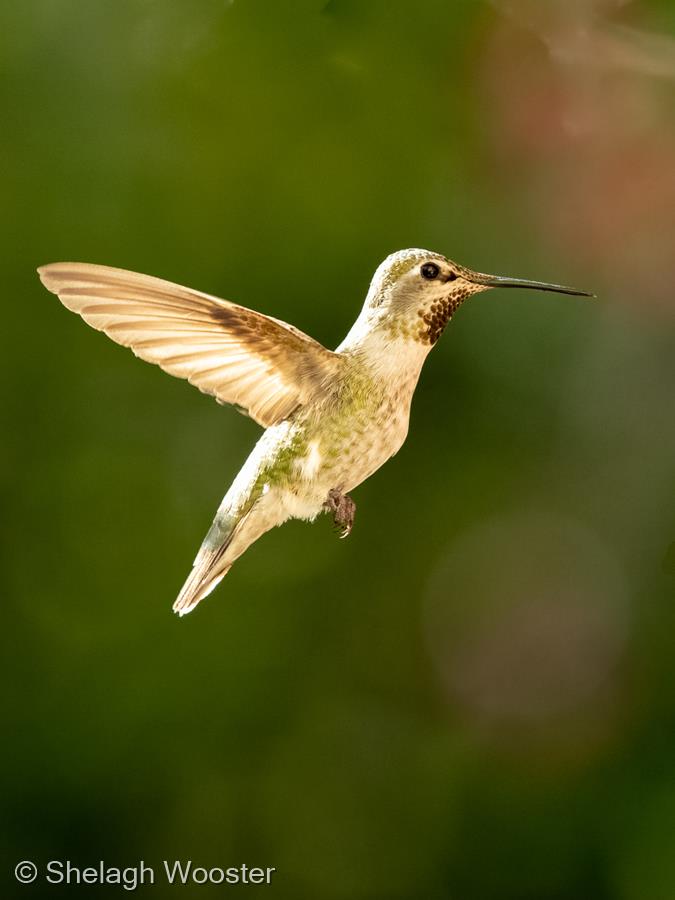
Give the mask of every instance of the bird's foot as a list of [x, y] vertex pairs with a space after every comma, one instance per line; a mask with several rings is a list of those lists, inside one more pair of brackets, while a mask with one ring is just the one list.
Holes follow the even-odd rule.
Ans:
[[340, 530], [340, 539], [344, 538], [348, 536], [352, 529], [354, 521], [356, 507], [354, 502], [349, 495], [343, 494], [337, 489], [332, 489], [329, 493], [324, 505], [326, 509], [333, 513], [334, 523]]

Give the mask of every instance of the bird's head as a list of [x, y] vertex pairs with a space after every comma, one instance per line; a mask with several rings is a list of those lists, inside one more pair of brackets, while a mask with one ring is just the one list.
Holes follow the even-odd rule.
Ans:
[[387, 328], [395, 335], [412, 339], [419, 343], [431, 346], [437, 341], [455, 311], [468, 296], [493, 288], [525, 288], [583, 296], [594, 295], [561, 285], [484, 274], [473, 271], [452, 261], [440, 254], [421, 249], [408, 249], [391, 254], [378, 267], [372, 280], [363, 311], [371, 322]]

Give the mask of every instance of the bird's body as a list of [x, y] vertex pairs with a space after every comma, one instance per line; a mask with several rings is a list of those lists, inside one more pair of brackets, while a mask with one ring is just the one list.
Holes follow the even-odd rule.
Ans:
[[558, 286], [496, 278], [472, 272], [426, 250], [409, 250], [390, 255], [377, 270], [358, 319], [341, 345], [332, 353], [290, 325], [247, 309], [158, 279], [106, 267], [74, 263], [58, 263], [39, 269], [44, 284], [94, 327], [134, 350], [137, 355], [189, 380], [219, 400], [237, 405], [267, 427], [225, 496], [173, 608], [183, 615], [210, 593], [241, 554], [265, 532], [291, 518], [312, 519], [329, 508], [346, 536], [352, 526], [354, 507], [348, 494], [398, 451], [407, 436], [411, 400], [425, 359], [459, 304], [468, 296], [493, 286], [519, 286], [582, 293]]
[[[299, 409], [286, 420], [267, 429], [257, 443], [224, 498], [195, 562], [192, 579], [188, 579], [177, 601], [179, 611], [182, 600], [189, 598], [202, 569], [207, 568], [213, 574], [208, 589], [212, 590], [239, 556], [266, 531], [292, 518], [312, 520], [326, 508], [326, 499], [332, 490], [344, 496], [364, 481], [400, 449], [407, 435], [411, 401], [427, 350], [422, 350], [421, 345], [396, 347], [400, 339], [393, 338], [387, 354], [374, 354], [367, 341], [359, 340], [340, 346], [340, 369], [323, 396], [315, 403]], [[397, 366], [383, 366], [381, 360], [396, 360]]]

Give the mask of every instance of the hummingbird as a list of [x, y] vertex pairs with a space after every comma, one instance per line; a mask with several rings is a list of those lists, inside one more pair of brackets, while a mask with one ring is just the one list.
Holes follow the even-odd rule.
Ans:
[[478, 273], [437, 253], [419, 248], [392, 252], [376, 269], [359, 316], [334, 352], [286, 322], [223, 299], [155, 277], [101, 265], [60, 261], [37, 269], [44, 286], [94, 328], [173, 375], [184, 378], [222, 404], [233, 404], [265, 429], [223, 499], [172, 609], [183, 617], [217, 586], [237, 559], [264, 533], [292, 518], [311, 520], [327, 510], [343, 538], [352, 531], [356, 507], [349, 493], [369, 477], [402, 447], [408, 432], [411, 401], [425, 360], [460, 305], [469, 297], [492, 288], [523, 288], [581, 296], [595, 295], [561, 285]]

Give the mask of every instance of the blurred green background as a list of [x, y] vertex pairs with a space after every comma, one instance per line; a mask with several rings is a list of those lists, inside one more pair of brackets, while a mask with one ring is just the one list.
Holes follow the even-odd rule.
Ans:
[[[59, 895], [56, 887], [16, 888], [10, 871], [20, 858], [128, 865], [178, 858], [209, 866], [277, 866], [273, 885], [245, 888], [249, 897], [492, 900], [672, 900], [675, 890], [675, 13], [671, 0], [486, 3], [432, 0], [200, 0], [196, 2], [29, 0], [0, 12], [3, 295], [2, 414], [3, 741], [0, 756], [5, 896]], [[427, 363], [413, 407], [409, 439], [397, 457], [354, 493], [359, 515], [350, 540], [337, 541], [328, 520], [290, 524], [261, 538], [196, 613], [180, 621], [169, 610], [222, 496], [259, 434], [257, 426], [90, 330], [41, 287], [34, 270], [42, 262], [76, 259], [131, 268], [206, 290], [287, 320], [334, 348], [355, 318], [375, 267], [388, 252], [423, 245], [480, 270], [570, 283], [598, 292], [598, 302], [527, 292], [491, 292], [464, 305]], [[207, 896], [225, 888], [175, 888], [180, 896]]]

